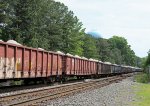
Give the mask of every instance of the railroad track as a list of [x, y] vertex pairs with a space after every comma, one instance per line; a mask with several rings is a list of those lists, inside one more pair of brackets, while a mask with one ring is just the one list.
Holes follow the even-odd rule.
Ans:
[[73, 94], [79, 92], [84, 91], [90, 89], [102, 87], [117, 81], [123, 80], [122, 79], [127, 77], [130, 75], [123, 76], [117, 76], [111, 77], [95, 80], [94, 80], [87, 82], [78, 82], [80, 83], [67, 84], [54, 87], [50, 87], [34, 91], [25, 92], [11, 95], [1, 97], [0, 100], [0, 106], [22, 106], [41, 105], [39, 104], [45, 101], [57, 98], [64, 96]]

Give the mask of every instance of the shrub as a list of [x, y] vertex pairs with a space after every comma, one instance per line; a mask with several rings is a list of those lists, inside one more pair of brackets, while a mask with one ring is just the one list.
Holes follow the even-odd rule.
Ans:
[[150, 80], [150, 79], [149, 75], [145, 73], [140, 73], [142, 74], [139, 74], [135, 76], [135, 80], [140, 83], [148, 83]]

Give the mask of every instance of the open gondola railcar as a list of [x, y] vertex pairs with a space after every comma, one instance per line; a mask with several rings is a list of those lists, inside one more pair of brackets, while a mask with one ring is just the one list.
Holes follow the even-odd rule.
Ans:
[[106, 75], [107, 74], [111, 74], [111, 63], [109, 62], [104, 62], [102, 65], [102, 73], [100, 73]]
[[16, 42], [11, 40], [7, 42], [4, 42], [0, 40], [0, 82], [9, 80], [13, 79], [14, 80], [18, 80], [22, 79], [27, 82], [33, 80], [31, 81], [44, 80], [49, 80], [51, 81], [60, 80], [65, 77], [75, 76], [81, 78], [87, 78], [102, 75], [118, 74], [139, 71], [142, 69], [128, 66], [122, 66], [114, 64], [112, 64], [108, 62], [103, 62], [96, 60], [92, 59], [88, 59], [84, 57], [80, 57], [76, 55], [74, 56], [70, 54], [65, 54], [59, 51], [57, 52], [47, 51], [41, 48], [38, 49], [24, 46]]
[[90, 75], [95, 76], [97, 73], [97, 66], [98, 60], [92, 59], [90, 57], [89, 62], [89, 67]]
[[102, 61], [98, 61], [97, 64], [97, 73], [99, 77], [102, 73], [102, 68], [103, 62]]
[[40, 48], [38, 49], [27, 47], [23, 46], [19, 44], [17, 46], [17, 43], [13, 44], [9, 42], [8, 43], [0, 41], [0, 81], [11, 79], [24, 79], [28, 80], [32, 78], [33, 79], [43, 79], [47, 78], [51, 76], [53, 78], [54, 76], [54, 78], [62, 76], [62, 61], [64, 54], [60, 53], [61, 52], [56, 53], [56, 52], [45, 51], [45, 50]]
[[96, 75], [97, 69], [97, 61], [93, 59], [88, 59], [84, 57], [80, 57], [77, 55], [74, 56], [68, 53], [65, 55], [65, 65], [64, 63], [65, 67], [65, 74], [67, 77], [74, 76], [79, 77], [77, 78], [85, 77], [87, 78], [93, 75]]

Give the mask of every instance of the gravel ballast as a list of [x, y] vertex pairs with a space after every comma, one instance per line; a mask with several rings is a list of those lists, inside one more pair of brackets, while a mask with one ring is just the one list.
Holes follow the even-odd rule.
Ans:
[[46, 103], [41, 104], [43, 105], [54, 106], [132, 106], [131, 102], [136, 100], [135, 97], [135, 92], [133, 88], [133, 86], [137, 85], [137, 83], [135, 82], [133, 82], [133, 78], [131, 77], [126, 79], [125, 79], [117, 83], [114, 83], [104, 87], [98, 89], [83, 91], [85, 92], [80, 93], [70, 96], [62, 98], [57, 99], [55, 100], [51, 100]]

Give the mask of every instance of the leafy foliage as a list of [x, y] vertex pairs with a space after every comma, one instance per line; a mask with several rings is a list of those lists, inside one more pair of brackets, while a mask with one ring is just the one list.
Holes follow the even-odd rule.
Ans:
[[113, 36], [113, 37], [109, 39], [109, 41], [111, 45], [111, 49], [113, 49], [118, 48], [116, 49], [120, 50], [120, 53], [122, 57], [122, 61], [119, 62], [122, 64], [133, 65], [137, 64], [135, 62], [135, 58], [136, 58], [135, 54], [133, 50], [132, 51], [129, 44], [128, 46], [127, 40], [125, 38], [116, 36]]
[[104, 61], [109, 61], [110, 59], [110, 44], [109, 44], [107, 39], [100, 38], [98, 39], [97, 40], [97, 44], [96, 45], [98, 52], [99, 56], [99, 60]]
[[98, 58], [98, 54], [96, 46], [96, 39], [90, 35], [86, 34], [86, 37], [85, 35], [83, 42], [84, 40], [83, 51], [84, 49], [83, 54], [83, 55], [88, 58], [93, 58], [97, 59]]
[[146, 60], [146, 64], [144, 65], [149, 66], [150, 66], [150, 50], [149, 50], [147, 59]]
[[115, 36], [109, 39], [99, 38], [95, 38], [92, 36], [85, 33], [84, 28], [82, 28], [82, 24], [72, 11], [68, 10], [68, 7], [64, 5], [65, 4], [58, 2], [53, 1], [55, 0], [1, 0], [0, 3], [0, 39], [6, 41], [10, 39], [16, 40], [18, 42], [24, 45], [38, 48], [39, 47], [43, 48], [47, 50], [55, 51], [59, 50], [64, 52], [65, 53], [78, 54], [76, 55], [84, 56], [88, 58], [93, 58], [98, 59], [102, 61], [109, 61], [113, 63], [120, 64], [132, 65], [136, 65], [136, 60], [140, 61], [140, 59], [139, 58], [135, 56], [135, 54], [133, 50], [131, 50], [130, 46], [125, 38], [121, 37]]
[[148, 83], [150, 79], [149, 75], [145, 73], [143, 73], [135, 75], [135, 80], [140, 83]]
[[[11, 39], [15, 40], [20, 43], [29, 46], [36, 47], [40, 47], [49, 50], [49, 49], [54, 51], [59, 50], [66, 52], [64, 53], [70, 52], [70, 53], [82, 55], [82, 51], [83, 51], [82, 47], [83, 43], [80, 39], [82, 39], [84, 35], [84, 33], [83, 35], [84, 29], [82, 29], [82, 24], [76, 16], [74, 16], [73, 12], [68, 10], [68, 8], [63, 4], [59, 2], [56, 2], [52, 0], [15, 0], [11, 1], [7, 0], [3, 0], [4, 5], [0, 6], [3, 7], [1, 15], [8, 16], [10, 17], [4, 17], [4, 18], [1, 23], [1, 30], [2, 34], [1, 38], [5, 41], [9, 39]], [[9, 22], [4, 20], [8, 19], [7, 18], [11, 21]], [[5, 11], [9, 8], [11, 11]], [[10, 13], [11, 12], [11, 15], [9, 15]]]
[[111, 61], [109, 62], [119, 64], [130, 65], [134, 65], [135, 67], [136, 63], [136, 58], [135, 54], [133, 50], [131, 50], [130, 46], [125, 38], [116, 36], [111, 37], [113, 38], [107, 39], [99, 38], [98, 37], [96, 46], [98, 51], [99, 57], [100, 60], [105, 61]]

